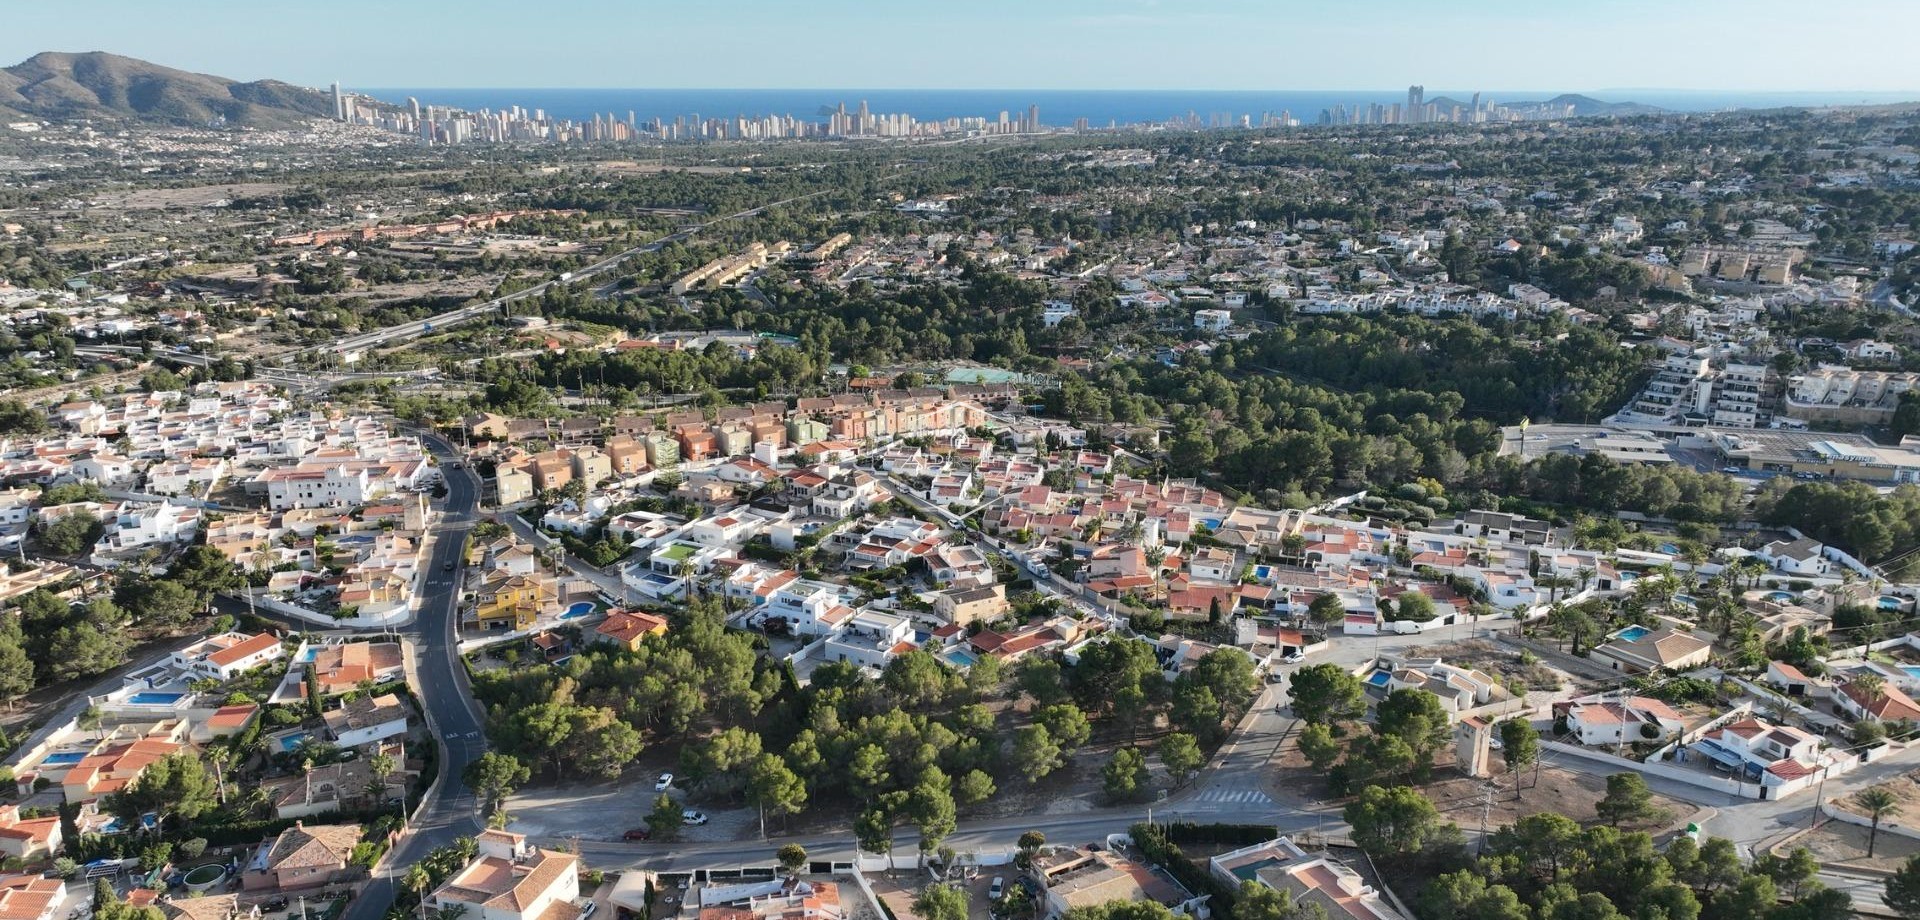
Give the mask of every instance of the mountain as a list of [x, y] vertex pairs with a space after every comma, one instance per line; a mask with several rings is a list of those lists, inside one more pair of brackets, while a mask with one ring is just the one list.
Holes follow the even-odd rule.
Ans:
[[[1562, 108], [1572, 104], [1574, 117], [1601, 116], [1624, 116], [1662, 113], [1666, 111], [1658, 107], [1631, 102], [1610, 103], [1579, 94], [1563, 94], [1542, 102], [1538, 101], [1502, 102], [1498, 104], [1515, 109], [1525, 109], [1541, 107]], [[1427, 103], [1435, 105], [1437, 111], [1444, 113], [1457, 106], [1464, 111], [1471, 110], [1471, 103], [1445, 96], [1426, 99]]]
[[0, 70], [0, 109], [28, 116], [56, 120], [75, 118], [116, 119], [199, 126], [224, 118], [227, 124], [270, 128], [292, 126], [316, 117], [330, 117], [334, 111], [331, 97], [324, 92], [270, 80], [244, 82], [178, 70], [144, 61], [101, 52], [74, 53], [42, 52], [21, 63]]
[[1515, 102], [1506, 104], [1514, 108], [1522, 108], [1534, 106], [1544, 106], [1552, 108], [1563, 108], [1571, 104], [1574, 117], [1601, 116], [1624, 116], [1658, 114], [1667, 111], [1659, 107], [1632, 102], [1611, 103], [1578, 94], [1561, 94], [1543, 102]]

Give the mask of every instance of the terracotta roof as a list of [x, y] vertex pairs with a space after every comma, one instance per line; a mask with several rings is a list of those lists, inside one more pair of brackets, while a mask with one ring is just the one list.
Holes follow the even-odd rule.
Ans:
[[279, 834], [269, 849], [266, 860], [269, 869], [344, 867], [363, 833], [359, 824], [307, 826], [297, 824]]

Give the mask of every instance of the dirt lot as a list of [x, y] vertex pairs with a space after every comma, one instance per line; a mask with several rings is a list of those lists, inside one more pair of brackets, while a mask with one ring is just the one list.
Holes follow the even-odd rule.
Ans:
[[1519, 650], [1482, 639], [1469, 639], [1412, 650], [1408, 655], [1437, 655], [1450, 664], [1477, 669], [1493, 675], [1509, 685], [1517, 681], [1531, 693], [1555, 691], [1569, 685], [1576, 689], [1584, 689], [1585, 685], [1578, 677], [1551, 667], [1537, 658], [1528, 662]]
[[281, 183], [237, 183], [177, 189], [142, 189], [119, 195], [102, 196], [96, 206], [103, 208], [133, 210], [187, 208], [205, 207], [221, 199], [259, 197], [280, 193], [292, 187]]
[[[1892, 793], [1900, 802], [1893, 811], [1883, 816], [1882, 825], [1892, 824], [1902, 825], [1910, 828], [1920, 828], [1920, 770], [1914, 770], [1869, 788], [1884, 789]], [[1865, 812], [1855, 800], [1855, 796], [1832, 800], [1834, 805], [1843, 810], [1865, 816]]]
[[1829, 821], [1814, 832], [1793, 840], [1792, 846], [1805, 846], [1819, 861], [1857, 867], [1892, 871], [1898, 869], [1909, 857], [1920, 853], [1920, 841], [1883, 831], [1879, 834], [1872, 860], [1866, 857], [1870, 829], [1835, 821]]

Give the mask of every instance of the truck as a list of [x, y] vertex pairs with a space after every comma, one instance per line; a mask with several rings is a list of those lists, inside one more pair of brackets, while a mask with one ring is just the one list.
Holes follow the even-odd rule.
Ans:
[[558, 281], [562, 283], [570, 282], [574, 276], [574, 272], [563, 272], [558, 276]]

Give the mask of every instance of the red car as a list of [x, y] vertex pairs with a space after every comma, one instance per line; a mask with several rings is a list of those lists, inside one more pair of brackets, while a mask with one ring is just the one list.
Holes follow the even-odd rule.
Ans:
[[634, 828], [626, 831], [623, 835], [622, 839], [626, 841], [642, 841], [649, 840], [651, 835], [650, 830], [645, 828]]

